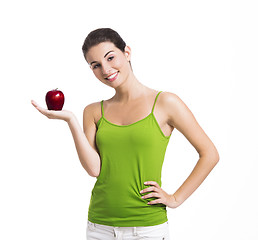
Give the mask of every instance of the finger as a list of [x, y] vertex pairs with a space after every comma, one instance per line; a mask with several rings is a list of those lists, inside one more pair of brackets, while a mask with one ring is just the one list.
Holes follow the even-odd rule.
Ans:
[[36, 107], [38, 111], [45, 115], [49, 115], [50, 113], [50, 111], [39, 106]]
[[35, 107], [39, 106], [38, 105], [34, 100], [31, 100], [31, 104]]
[[157, 191], [157, 188], [155, 187], [149, 187], [147, 188], [146, 188], [140, 191], [140, 193], [144, 193], [153, 191]]
[[153, 181], [147, 181], [143, 183], [146, 185], [151, 185], [155, 186], [159, 188], [159, 184], [157, 182]]
[[38, 110], [41, 112], [44, 111], [46, 111], [44, 108], [40, 107], [38, 103], [33, 100], [31, 100], [32, 105]]
[[163, 203], [162, 199], [159, 198], [159, 199], [154, 200], [147, 203], [147, 204], [151, 205], [161, 203]]
[[32, 105], [36, 108], [39, 112], [48, 117], [50, 116], [51, 111], [50, 111], [39, 106], [39, 104], [33, 100], [31, 100]]
[[154, 193], [152, 192], [153, 193], [147, 194], [141, 197], [143, 199], [151, 198], [152, 197], [157, 197], [155, 198], [159, 197], [159, 194], [158, 193]]

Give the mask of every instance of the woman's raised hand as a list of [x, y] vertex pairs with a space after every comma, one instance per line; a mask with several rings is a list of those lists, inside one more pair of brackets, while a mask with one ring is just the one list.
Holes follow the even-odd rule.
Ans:
[[69, 122], [72, 118], [74, 115], [71, 111], [63, 110], [58, 111], [45, 109], [41, 107], [33, 100], [31, 100], [32, 105], [41, 113], [50, 119], [56, 119], [65, 120], [63, 121]]

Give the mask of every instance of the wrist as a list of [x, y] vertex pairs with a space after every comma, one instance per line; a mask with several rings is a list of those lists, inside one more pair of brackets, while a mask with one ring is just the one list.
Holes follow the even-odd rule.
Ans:
[[69, 124], [68, 125], [72, 124], [76, 119], [75, 115], [71, 112], [65, 121]]
[[172, 208], [176, 208], [182, 204], [182, 202], [178, 201], [178, 200], [174, 194], [169, 195], [171, 196]]

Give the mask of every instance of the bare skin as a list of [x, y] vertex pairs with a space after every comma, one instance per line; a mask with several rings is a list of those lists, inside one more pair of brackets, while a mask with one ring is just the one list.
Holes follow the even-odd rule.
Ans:
[[[140, 83], [134, 74], [129, 63], [131, 59], [131, 49], [127, 46], [123, 52], [112, 43], [108, 42], [104, 42], [90, 48], [85, 58], [97, 79], [108, 86], [115, 89], [115, 95], [111, 98], [104, 101], [104, 114], [106, 119], [115, 124], [120, 125], [127, 125], [145, 118], [151, 111], [156, 95], [158, 91], [150, 88]], [[144, 189], [139, 193], [149, 193], [141, 198], [148, 198], [155, 197], [156, 199], [147, 204], [153, 204], [162, 203], [171, 208], [175, 208], [182, 204], [200, 185], [219, 161], [219, 155], [215, 146], [199, 125], [192, 113], [182, 100], [175, 93], [163, 92], [159, 95], [153, 113], [164, 135], [168, 136], [173, 133], [174, 128], [181, 132], [197, 151], [199, 155], [199, 159], [195, 167], [188, 177], [174, 194], [169, 194], [160, 187], [157, 182], [150, 180], [144, 184], [152, 186]], [[100, 102], [91, 103], [85, 107], [83, 114], [83, 132], [80, 127], [76, 118], [72, 112], [64, 110], [60, 111], [51, 111], [42, 108], [34, 101], [32, 101], [33, 106], [44, 115], [51, 119], [60, 119], [67, 122], [71, 130], [74, 140], [80, 161], [89, 175], [97, 177], [101, 170], [101, 162], [95, 140], [97, 128], [96, 124], [101, 117], [101, 107]], [[115, 79], [114, 81], [109, 81], [107, 77]]]

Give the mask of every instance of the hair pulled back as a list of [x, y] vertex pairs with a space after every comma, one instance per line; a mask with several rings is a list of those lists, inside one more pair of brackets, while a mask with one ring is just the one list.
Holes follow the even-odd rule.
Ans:
[[100, 43], [105, 42], [110, 42], [112, 43], [123, 52], [125, 51], [126, 44], [119, 34], [117, 32], [110, 28], [99, 28], [90, 32], [86, 38], [82, 47], [82, 50], [85, 57], [90, 48]]

